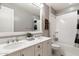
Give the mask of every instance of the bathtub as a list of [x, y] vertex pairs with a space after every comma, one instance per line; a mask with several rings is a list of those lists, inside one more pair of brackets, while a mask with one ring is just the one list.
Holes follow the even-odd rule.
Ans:
[[57, 42], [55, 43], [61, 46], [61, 54], [63, 54], [65, 56], [79, 56], [79, 48], [76, 47], [72, 44], [68, 44], [60, 42]]

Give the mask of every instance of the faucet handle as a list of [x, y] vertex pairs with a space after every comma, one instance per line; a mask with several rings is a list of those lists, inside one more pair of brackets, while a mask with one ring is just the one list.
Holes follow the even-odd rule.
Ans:
[[16, 42], [20, 41], [19, 40], [16, 36]]
[[12, 40], [13, 43], [15, 40]]
[[8, 39], [7, 43], [9, 44], [10, 42]]

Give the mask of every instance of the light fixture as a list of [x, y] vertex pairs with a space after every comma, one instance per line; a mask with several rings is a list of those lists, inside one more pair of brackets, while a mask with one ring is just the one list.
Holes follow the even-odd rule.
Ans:
[[31, 3], [34, 5], [38, 7], [41, 7], [41, 3]]
[[41, 7], [44, 7], [43, 3], [42, 5], [41, 3]]
[[74, 3], [69, 3], [69, 5], [72, 5]]

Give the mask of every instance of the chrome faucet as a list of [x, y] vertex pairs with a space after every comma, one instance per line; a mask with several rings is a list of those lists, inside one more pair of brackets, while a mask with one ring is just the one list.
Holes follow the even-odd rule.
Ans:
[[12, 42], [12, 43], [20, 41], [19, 40], [16, 36], [15, 39], [9, 40], [6, 42], [8, 44]]
[[16, 40], [8, 40], [7, 43], [8, 44], [15, 41]]

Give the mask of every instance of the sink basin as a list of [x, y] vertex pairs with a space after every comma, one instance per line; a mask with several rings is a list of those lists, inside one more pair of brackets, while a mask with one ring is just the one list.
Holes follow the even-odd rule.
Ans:
[[4, 45], [4, 49], [12, 49], [17, 48], [22, 45], [22, 42], [18, 43], [15, 43], [9, 44], [5, 46]]
[[26, 39], [26, 40], [31, 41], [36, 39], [32, 37], [31, 37]]
[[7, 49], [13, 49], [17, 48], [21, 46], [26, 42], [24, 41], [20, 41], [22, 42], [16, 42], [9, 44], [6, 45], [2, 48]]

